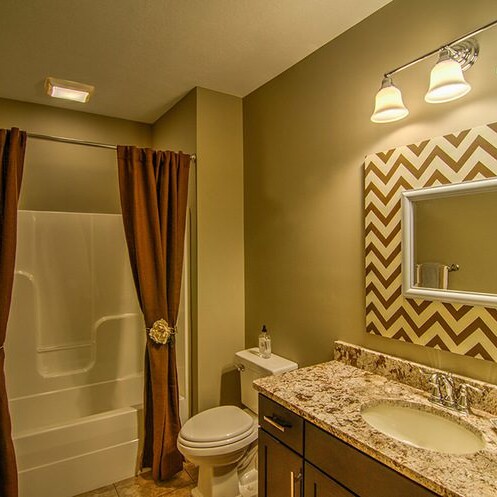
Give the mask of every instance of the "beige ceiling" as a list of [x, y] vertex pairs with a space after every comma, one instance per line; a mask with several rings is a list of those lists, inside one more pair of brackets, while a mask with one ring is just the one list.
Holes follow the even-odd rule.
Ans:
[[[1, 52], [0, 97], [57, 106], [149, 123], [153, 122], [193, 87], [199, 86], [243, 97], [389, 2], [391, 0], [0, 0], [0, 48]], [[96, 92], [91, 102], [87, 104], [67, 103], [44, 95], [43, 84], [45, 77], [50, 76], [96, 85]]]

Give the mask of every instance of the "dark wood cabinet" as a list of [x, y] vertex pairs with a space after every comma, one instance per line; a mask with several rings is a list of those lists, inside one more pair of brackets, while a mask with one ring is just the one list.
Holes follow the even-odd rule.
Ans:
[[431, 497], [437, 495], [349, 445], [310, 423], [306, 422], [305, 427], [305, 459], [358, 496], [363, 497]]
[[332, 479], [310, 464], [305, 462], [304, 497], [357, 497]]
[[258, 441], [259, 449], [259, 497], [303, 497], [302, 493], [303, 473], [303, 458], [299, 455], [260, 428]]
[[314, 425], [304, 420], [294, 413], [266, 397], [259, 395], [259, 497], [433, 497], [437, 495]]

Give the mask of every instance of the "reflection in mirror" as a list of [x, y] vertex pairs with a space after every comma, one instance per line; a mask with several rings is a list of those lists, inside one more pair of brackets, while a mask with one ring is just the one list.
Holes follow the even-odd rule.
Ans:
[[495, 227], [497, 215], [497, 179], [490, 179], [407, 191], [402, 193], [403, 267], [403, 294], [409, 297], [484, 305], [497, 307], [497, 259], [495, 255], [497, 244], [497, 231]]
[[419, 287], [440, 288], [463, 291], [497, 294], [497, 260], [496, 256], [497, 240], [497, 192], [476, 192], [443, 198], [427, 199], [416, 202], [414, 217], [414, 262], [416, 269], [415, 285]]

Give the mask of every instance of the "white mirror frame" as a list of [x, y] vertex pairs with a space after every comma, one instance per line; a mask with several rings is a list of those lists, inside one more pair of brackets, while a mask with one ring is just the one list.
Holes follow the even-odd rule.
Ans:
[[402, 245], [403, 249], [402, 262], [402, 289], [404, 297], [409, 298], [458, 303], [488, 307], [497, 307], [497, 294], [482, 293], [417, 287], [414, 286], [414, 206], [417, 201], [428, 199], [432, 199], [456, 196], [479, 192], [483, 193], [497, 191], [497, 178], [488, 179], [426, 188], [415, 190], [409, 190], [402, 192]]

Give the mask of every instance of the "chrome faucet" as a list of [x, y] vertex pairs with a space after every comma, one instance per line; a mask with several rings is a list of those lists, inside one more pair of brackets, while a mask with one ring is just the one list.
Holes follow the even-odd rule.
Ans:
[[430, 401], [434, 403], [459, 412], [467, 415], [470, 411], [470, 399], [469, 392], [483, 393], [482, 390], [466, 383], [461, 384], [457, 390], [455, 382], [451, 374], [442, 372], [427, 373], [423, 371], [421, 372], [429, 377], [429, 382], [431, 389]]
[[442, 404], [442, 396], [440, 388], [440, 373], [427, 373], [421, 370], [420, 371], [424, 374], [429, 377], [429, 383], [432, 388], [431, 390], [430, 401], [438, 404]]
[[454, 396], [455, 390], [455, 384], [452, 376], [450, 373], [446, 373], [439, 376], [441, 384], [442, 400], [442, 404], [447, 407], [452, 408], [456, 408], [456, 401]]

